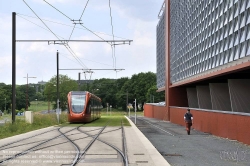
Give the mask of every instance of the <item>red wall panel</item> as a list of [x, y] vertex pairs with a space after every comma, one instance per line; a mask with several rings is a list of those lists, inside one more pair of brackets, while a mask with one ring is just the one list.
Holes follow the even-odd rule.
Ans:
[[[250, 130], [248, 129], [250, 125], [250, 116], [238, 115], [213, 112], [209, 112], [196, 110], [191, 110], [192, 115], [193, 113], [194, 119], [194, 123], [193, 127], [198, 130], [209, 133], [214, 135], [239, 141], [250, 145]], [[179, 124], [184, 126], [183, 117], [186, 111], [186, 109], [182, 108], [170, 108], [170, 121], [173, 123]]]
[[147, 117], [154, 118], [162, 120], [164, 120], [164, 116], [165, 118], [167, 117], [167, 113], [166, 109], [167, 111], [166, 107], [162, 106], [151, 105], [149, 104], [145, 104], [144, 107], [144, 116]]

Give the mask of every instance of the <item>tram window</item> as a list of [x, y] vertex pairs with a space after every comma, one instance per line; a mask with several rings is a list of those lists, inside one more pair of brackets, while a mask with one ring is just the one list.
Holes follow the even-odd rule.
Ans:
[[83, 111], [85, 104], [86, 96], [84, 95], [72, 95], [71, 101], [72, 105], [72, 111], [76, 113], [81, 113]]

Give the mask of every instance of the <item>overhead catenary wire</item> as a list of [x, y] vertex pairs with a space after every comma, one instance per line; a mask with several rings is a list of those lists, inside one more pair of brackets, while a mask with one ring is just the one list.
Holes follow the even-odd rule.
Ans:
[[86, 2], [86, 4], [83, 11], [79, 20], [81, 20], [82, 17], [85, 11], [88, 4], [89, 0]]
[[[83, 15], [85, 11], [88, 4], [89, 0], [88, 0], [85, 6], [81, 15], [79, 19], [79, 23], [80, 22]], [[70, 35], [69, 40], [70, 40], [75, 29], [76, 25], [75, 23], [74, 26]]]
[[[84, 60], [96, 63], [108, 66], [113, 66], [108, 64], [107, 64], [95, 61], [84, 58], [80, 58], [80, 59], [84, 59]], [[59, 53], [63, 55], [67, 55], [69, 54], [63, 53]], [[65, 56], [67, 59], [71, 60], [73, 60], [69, 58]]]
[[69, 19], [72, 20], [71, 18], [70, 18], [65, 14], [52, 5], [45, 0], [42, 0], [51, 6], [53, 8], [62, 14]]
[[68, 48], [67, 46], [65, 46], [68, 50], [75, 58], [83, 67], [88, 68], [79, 58], [71, 48], [68, 44]]
[[53, 35], [54, 33], [54, 35], [57, 39], [61, 41], [61, 42], [66, 48], [75, 58], [81, 65], [82, 66], [87, 68], [85, 64], [79, 60], [79, 59], [74, 52], [70, 47], [68, 44], [68, 47], [64, 44], [58, 36], [50, 29], [47, 25], [36, 13], [25, 1], [26, 0], [23, 0], [24, 2], [28, 7], [37, 17], [38, 19], [39, 17], [39, 19], [49, 30]]
[[[49, 30], [31, 21], [25, 18], [20, 15], [17, 14], [17, 16], [18, 16], [23, 19], [41, 28], [49, 32], [51, 32]], [[63, 39], [65, 39], [59, 35], [56, 36], [58, 36]]]
[[27, 7], [28, 5], [28, 7], [37, 17], [38, 19], [39, 17], [39, 19], [48, 29], [52, 34], [54, 34], [55, 37], [59, 40], [60, 40], [58, 36], [48, 27], [42, 19], [40, 19], [40, 18], [33, 9], [27, 4], [25, 0], [23, 0], [26, 5]]
[[[84, 27], [81, 23], [80, 25], [93, 34], [102, 40], [111, 45], [113, 45], [107, 41], [95, 33], [91, 30], [85, 26]], [[66, 17], [71, 21], [73, 21], [73, 19], [72, 19], [58, 9], [56, 8], [45, 0], [44, 0], [45, 2], [55, 9]]]
[[[44, 21], [45, 21], [61, 25], [70, 27], [74, 27], [74, 26], [58, 22], [56, 22], [51, 20], [45, 19], [41, 19]], [[22, 16], [28, 17], [36, 19], [37, 19], [39, 18], [35, 17], [19, 13], [17, 13], [17, 15]], [[95, 33], [101, 34], [109, 36], [113, 36], [114, 35], [112, 35], [102, 32], [92, 31]], [[76, 29], [87, 30], [85, 28], [77, 27], [74, 28]], [[114, 37], [118, 38], [127, 40], [125, 39], [127, 38], [117, 36], [115, 36]], [[27, 19], [26, 19], [27, 21], [29, 20]]]

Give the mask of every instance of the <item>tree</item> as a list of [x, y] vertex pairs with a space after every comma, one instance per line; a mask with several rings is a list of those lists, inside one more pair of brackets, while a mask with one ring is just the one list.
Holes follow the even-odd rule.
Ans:
[[10, 85], [6, 85], [3, 83], [1, 83], [0, 88], [1, 93], [2, 91], [1, 100], [1, 107], [3, 111], [5, 108], [5, 97], [6, 99], [6, 107], [7, 113], [9, 113], [11, 108], [11, 104], [12, 92], [12, 86]]
[[41, 92], [37, 92], [35, 95], [35, 99], [37, 99], [39, 101], [43, 101], [44, 99], [44, 97], [42, 93]]
[[[59, 75], [59, 95], [60, 107], [63, 111], [64, 110], [67, 108], [67, 94], [71, 91], [75, 91], [78, 89], [78, 85], [76, 81], [70, 78], [66, 75]], [[46, 96], [47, 101], [55, 101], [54, 108], [54, 110], [57, 106], [57, 87], [56, 89], [57, 81], [57, 76], [55, 76], [51, 78], [48, 83], [46, 83], [44, 91], [44, 95]]]
[[[143, 106], [145, 101], [146, 102], [147, 101], [147, 97], [146, 95], [149, 88], [156, 84], [156, 74], [151, 72], [146, 72], [148, 73], [141, 73], [133, 75], [129, 81], [124, 85], [127, 86], [129, 93], [133, 94], [131, 95], [132, 99], [137, 99], [137, 104], [141, 103]], [[138, 108], [137, 106], [137, 110], [139, 110]], [[132, 101], [133, 103], [133, 100]]]
[[[24, 93], [23, 88], [17, 88], [16, 93], [16, 109], [21, 110], [22, 108], [26, 108], [26, 90]], [[30, 103], [28, 99], [28, 106], [30, 106]]]
[[102, 99], [102, 103], [103, 107], [106, 107], [106, 103], [110, 103], [108, 104], [113, 106], [111, 107], [116, 107], [116, 99], [115, 95], [117, 91], [116, 82], [116, 80], [103, 78], [104, 79], [94, 80], [94, 82], [89, 85], [89, 91], [94, 94], [101, 98]]
[[147, 99], [146, 101], [149, 102], [153, 102], [152, 98], [154, 95], [154, 101], [155, 103], [163, 101], [165, 101], [165, 95], [164, 91], [160, 92], [155, 92], [157, 91], [157, 87], [158, 86], [155, 85], [151, 86], [151, 88], [149, 88], [146, 95]]

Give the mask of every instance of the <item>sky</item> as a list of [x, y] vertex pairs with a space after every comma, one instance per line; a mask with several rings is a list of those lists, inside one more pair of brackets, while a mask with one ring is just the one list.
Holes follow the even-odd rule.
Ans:
[[[27, 77], [37, 77], [28, 79], [28, 83], [36, 83], [39, 81], [49, 81], [52, 77], [56, 75], [56, 54], [58, 49], [59, 55], [59, 69], [105, 69], [103, 70], [93, 70], [92, 74], [85, 72], [87, 70], [59, 70], [60, 74], [66, 75], [72, 79], [77, 80], [79, 71], [81, 74], [81, 79], [94, 79], [107, 78], [118, 79], [122, 77], [130, 77], [141, 72], [152, 72], [156, 73], [156, 28], [158, 21], [158, 14], [164, 0], [110, 0], [112, 23], [111, 22], [109, 0], [17, 0], [0, 0], [0, 83], [12, 84], [12, 12], [16, 12], [16, 40], [84, 40], [134, 40], [131, 44], [116, 45], [113, 49], [111, 45], [106, 42], [93, 43], [89, 42], [69, 42], [68, 45], [58, 44], [48, 44], [48, 42], [16, 42], [16, 84], [27, 84]], [[78, 20], [81, 19], [82, 26], [77, 23], [73, 31], [74, 24], [72, 20]], [[106, 69], [125, 69], [117, 71]]]

